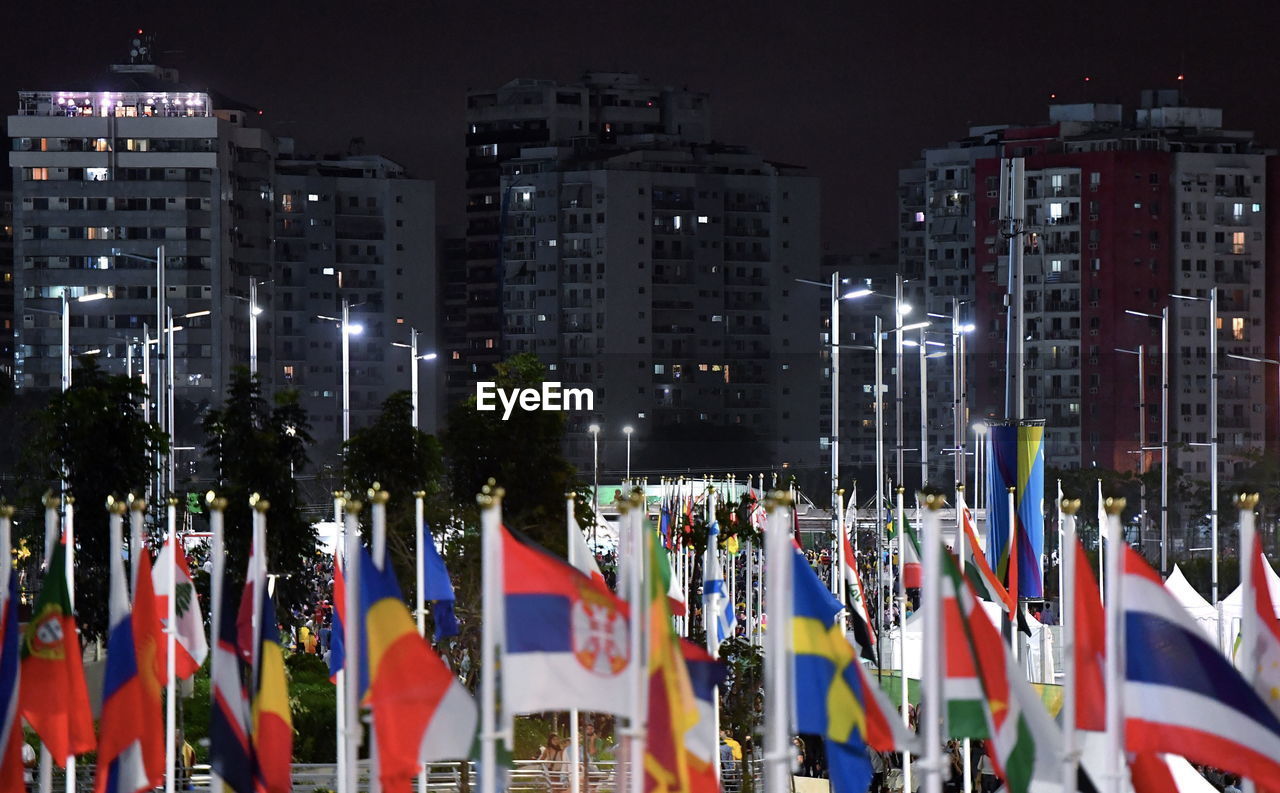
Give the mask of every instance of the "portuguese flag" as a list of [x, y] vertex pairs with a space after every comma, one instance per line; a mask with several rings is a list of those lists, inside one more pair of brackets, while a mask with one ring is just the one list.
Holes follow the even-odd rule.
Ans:
[[75, 619], [71, 609], [65, 570], [65, 538], [54, 550], [33, 615], [22, 637], [20, 711], [48, 748], [55, 762], [61, 767], [69, 756], [82, 754], [95, 748], [96, 742], [82, 663], [82, 655]]

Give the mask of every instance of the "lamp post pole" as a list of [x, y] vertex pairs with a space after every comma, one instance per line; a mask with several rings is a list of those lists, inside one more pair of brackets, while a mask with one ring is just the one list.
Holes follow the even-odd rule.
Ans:
[[[1177, 299], [1207, 302], [1209, 306], [1209, 352], [1210, 378], [1209, 436], [1208, 443], [1194, 445], [1208, 445], [1210, 461], [1210, 519], [1212, 560], [1211, 581], [1211, 604], [1218, 605], [1219, 584], [1218, 491], [1218, 349], [1217, 321], [1218, 317], [1218, 302], [1216, 286], [1211, 286], [1208, 297], [1176, 294], [1170, 296]], [[1223, 626], [1219, 624], [1219, 644], [1222, 640]]]
[[257, 279], [251, 276], [249, 288], [249, 312], [250, 316], [249, 339], [249, 367], [251, 375], [256, 375], [258, 371], [257, 315], [259, 311], [256, 300]]
[[349, 340], [350, 334], [349, 311], [349, 300], [343, 297], [341, 308], [341, 361], [342, 373], [341, 380], [342, 392], [341, 396], [342, 414], [342, 435], [345, 451], [345, 445], [350, 439], [350, 357]]
[[629, 483], [631, 479], [631, 439], [633, 428], [628, 425], [623, 428], [624, 435], [626, 436], [626, 469], [625, 480]]
[[840, 510], [838, 493], [839, 487], [839, 442], [840, 428], [839, 419], [840, 373], [840, 318], [839, 306], [841, 295], [839, 290], [840, 282], [839, 273], [833, 272], [831, 276], [830, 289], [830, 357], [831, 373], [830, 386], [831, 390], [830, 451], [830, 484], [832, 525], [833, 537], [839, 538]]

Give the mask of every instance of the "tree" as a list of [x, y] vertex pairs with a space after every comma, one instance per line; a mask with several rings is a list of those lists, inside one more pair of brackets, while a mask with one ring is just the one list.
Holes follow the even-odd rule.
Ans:
[[209, 413], [203, 424], [207, 436], [206, 451], [217, 466], [216, 491], [229, 500], [225, 514], [227, 570], [233, 586], [243, 582], [251, 538], [251, 495], [256, 493], [269, 501], [267, 542], [268, 568], [280, 572], [275, 589], [281, 620], [289, 623], [293, 607], [309, 603], [308, 573], [316, 559], [317, 534], [300, 513], [293, 471], [307, 465], [306, 446], [311, 442], [309, 421], [295, 391], [280, 392], [271, 406], [262, 395], [260, 380], [242, 367], [234, 369], [223, 406]]
[[[502, 513], [508, 526], [521, 529], [539, 543], [562, 554], [565, 550], [564, 515], [564, 493], [579, 490], [575, 470], [560, 453], [566, 423], [562, 412], [515, 410], [505, 422], [500, 411], [478, 412], [474, 396], [450, 410], [448, 428], [443, 437], [453, 503], [474, 509], [475, 496], [490, 477], [506, 490]], [[524, 353], [495, 365], [495, 383], [502, 389], [540, 388], [546, 367], [535, 355]]]
[[387, 510], [387, 548], [398, 578], [402, 582], [415, 580], [416, 541], [414, 491], [425, 491], [425, 515], [429, 525], [439, 525], [449, 514], [443, 457], [439, 440], [413, 427], [410, 392], [400, 391], [393, 394], [384, 401], [381, 413], [373, 424], [353, 433], [345, 448], [344, 477], [345, 488], [354, 493], [363, 493], [375, 483], [390, 494]]
[[[144, 421], [141, 414], [144, 387], [135, 379], [103, 372], [92, 357], [81, 358], [69, 389], [52, 397], [46, 407], [34, 413], [33, 433], [20, 467], [22, 502], [33, 505], [46, 490], [57, 492], [64, 464], [70, 494], [75, 500], [76, 555], [75, 576], [78, 623], [87, 640], [103, 636], [108, 628], [108, 561], [117, 549], [109, 549], [107, 496], [123, 497], [130, 492], [142, 494], [155, 472], [155, 454], [167, 450], [167, 437], [156, 424]], [[24, 535], [34, 550], [43, 547], [43, 529], [39, 519], [26, 522]]]

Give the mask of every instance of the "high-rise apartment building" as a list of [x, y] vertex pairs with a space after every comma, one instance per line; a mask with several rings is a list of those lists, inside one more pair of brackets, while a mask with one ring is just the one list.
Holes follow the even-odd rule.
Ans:
[[592, 452], [591, 422], [600, 425], [608, 468], [622, 468], [623, 427], [632, 426], [635, 460], [649, 471], [787, 464], [806, 471], [825, 464], [817, 424], [822, 362], [818, 318], [827, 296], [795, 281], [817, 278], [819, 267], [817, 180], [793, 168], [772, 163], [744, 149], [673, 144], [642, 134], [632, 140], [528, 149], [505, 165], [500, 189], [508, 196], [502, 233], [502, 353], [536, 352], [566, 386], [592, 388], [595, 412], [570, 415], [568, 452], [575, 463], [590, 465]]
[[500, 256], [503, 218], [512, 197], [503, 189], [502, 165], [529, 147], [563, 145], [591, 141], [612, 143], [642, 134], [685, 143], [707, 143], [710, 138], [710, 109], [707, 94], [656, 84], [634, 74], [591, 72], [574, 82], [517, 78], [497, 89], [471, 91], [467, 98], [466, 259], [465, 282], [445, 285], [447, 372], [449, 400], [465, 398], [478, 376], [484, 374], [502, 357], [504, 320], [499, 298], [504, 277]]
[[0, 382], [9, 382], [13, 374], [14, 303], [13, 296], [13, 208], [12, 191], [6, 188], [0, 191]]
[[[20, 91], [17, 113], [8, 118], [14, 185], [15, 382], [20, 389], [58, 387], [61, 347], [58, 315], [61, 299], [101, 293], [107, 297], [90, 303], [71, 302], [72, 354], [98, 349], [106, 366], [123, 371], [126, 346], [139, 343], [145, 326], [153, 338], [164, 319], [157, 317], [157, 254], [163, 250], [166, 300], [182, 330], [175, 334], [175, 390], [179, 419], [216, 400], [232, 365], [247, 361], [247, 310], [226, 296], [246, 286], [250, 277], [270, 278], [274, 139], [256, 124], [258, 112], [200, 88], [180, 83], [176, 71], [151, 64], [144, 54], [134, 54], [130, 63], [112, 66], [106, 75], [63, 90]], [[192, 428], [177, 425], [179, 444]]]
[[[342, 301], [347, 300], [351, 333], [349, 344], [350, 425], [353, 431], [374, 420], [389, 392], [410, 389], [410, 350], [393, 347], [393, 343], [409, 344], [411, 331], [416, 330], [420, 356], [435, 351], [437, 340], [434, 202], [434, 183], [408, 177], [401, 166], [380, 156], [350, 156], [319, 159], [295, 156], [285, 141], [276, 168], [276, 281], [262, 290], [273, 297], [275, 366], [272, 376], [275, 386], [297, 388], [317, 438], [340, 441], [342, 426], [342, 335], [336, 323], [321, 316], [340, 317]], [[436, 360], [419, 362], [419, 427], [428, 432], [436, 431], [440, 397]]]
[[[1026, 288], [1026, 417], [1047, 419], [1046, 462], [1063, 467], [1138, 468], [1139, 447], [1159, 444], [1161, 372], [1159, 323], [1132, 316], [1128, 311], [1156, 314], [1170, 307], [1170, 462], [1196, 478], [1208, 474], [1209, 406], [1209, 303], [1169, 298], [1171, 292], [1202, 299], [1217, 290], [1220, 473], [1231, 475], [1264, 443], [1265, 372], [1226, 354], [1271, 355], [1265, 332], [1272, 312], [1266, 301], [1267, 268], [1263, 265], [1268, 226], [1277, 221], [1267, 213], [1267, 151], [1248, 132], [1224, 128], [1221, 109], [1188, 107], [1176, 91], [1146, 91], [1136, 111], [1105, 104], [1053, 105], [1046, 124], [973, 128], [967, 138], [926, 152], [922, 163], [902, 172], [902, 193], [914, 196], [919, 208], [901, 203], [903, 249], [923, 250], [930, 294], [973, 300], [977, 329], [971, 336], [970, 401], [974, 417], [1005, 417], [1009, 246], [1000, 203], [1000, 157], [1024, 159], [1026, 225], [1021, 236]], [[1115, 349], [1141, 350], [1145, 363], [1145, 382], [1139, 383], [1136, 355]], [[1139, 438], [1140, 409], [1145, 411], [1146, 438]], [[1147, 451], [1146, 462], [1156, 465], [1159, 456]]]

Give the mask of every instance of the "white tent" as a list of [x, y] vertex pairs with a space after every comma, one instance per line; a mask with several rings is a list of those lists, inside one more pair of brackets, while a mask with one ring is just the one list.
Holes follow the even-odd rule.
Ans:
[[1206, 633], [1209, 638], [1216, 642], [1218, 616], [1217, 611], [1187, 580], [1179, 567], [1175, 564], [1174, 569], [1164, 583], [1166, 590], [1176, 598], [1179, 603]]
[[[1035, 683], [1055, 683], [1057, 671], [1054, 664], [1054, 641], [1052, 632], [1028, 613], [1025, 618], [1033, 634], [1029, 637], [1019, 633], [1023, 640], [1019, 654], [1020, 663], [1026, 671], [1026, 679]], [[922, 674], [923, 636], [923, 625], [922, 612], [917, 612], [907, 619], [905, 629], [906, 675], [908, 679], [920, 679]], [[889, 632], [888, 642], [882, 649], [887, 670], [896, 670], [900, 668], [899, 643], [897, 639], [897, 625]], [[988, 616], [996, 626], [1000, 626], [1002, 610], [998, 604], [980, 600]]]
[[[1224, 619], [1241, 619], [1244, 596], [1243, 589], [1239, 587], [1224, 599], [1221, 604]], [[1276, 573], [1269, 562], [1265, 562], [1264, 567], [1271, 599], [1278, 617], [1280, 617], [1280, 577]]]

